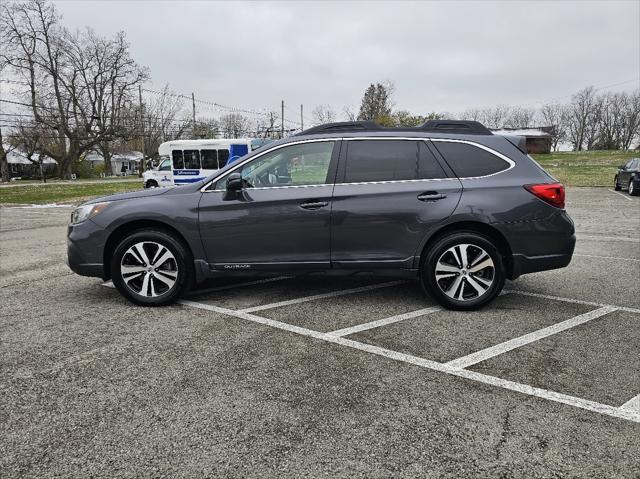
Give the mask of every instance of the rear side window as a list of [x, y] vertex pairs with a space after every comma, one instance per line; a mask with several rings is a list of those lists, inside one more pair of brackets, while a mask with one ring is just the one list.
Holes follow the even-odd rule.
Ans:
[[510, 165], [506, 161], [491, 153], [483, 149], [473, 145], [462, 143], [438, 141], [432, 142], [458, 177], [471, 177], [484, 176], [492, 174], [508, 169]]
[[423, 142], [403, 140], [355, 140], [347, 142], [347, 156], [345, 176], [345, 183], [380, 181], [409, 180], [436, 178], [442, 178], [447, 176]]
[[221, 149], [216, 151], [218, 151], [218, 163], [220, 168], [221, 168], [226, 165], [227, 162], [229, 158], [229, 150], [227, 149]]

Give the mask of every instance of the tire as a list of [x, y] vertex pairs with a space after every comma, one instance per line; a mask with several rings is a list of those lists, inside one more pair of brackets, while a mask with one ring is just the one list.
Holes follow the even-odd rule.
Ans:
[[621, 189], [621, 187], [618, 182], [618, 177], [616, 174], [616, 177], [614, 179], [614, 190], [616, 191], [620, 191]]
[[155, 229], [134, 231], [122, 240], [115, 249], [111, 261], [111, 272], [114, 285], [123, 296], [132, 302], [142, 306], [161, 306], [173, 303], [179, 299], [183, 293], [189, 289], [192, 283], [193, 273], [193, 262], [188, 248], [168, 232]]
[[[420, 278], [423, 289], [440, 304], [448, 309], [459, 310], [476, 310], [490, 302], [502, 291], [506, 277], [502, 255], [498, 249], [489, 238], [474, 232], [461, 231], [447, 235], [439, 239], [435, 243], [425, 255], [420, 270]], [[463, 255], [467, 255], [467, 261], [460, 264]], [[475, 271], [472, 271], [476, 266], [486, 265]]]
[[158, 187], [158, 183], [154, 180], [149, 180], [145, 183], [144, 187], [147, 188], [156, 188]]
[[634, 179], [632, 178], [629, 183], [628, 190], [629, 195], [633, 196], [637, 196], [640, 195], [640, 193], [639, 189], [635, 184]]

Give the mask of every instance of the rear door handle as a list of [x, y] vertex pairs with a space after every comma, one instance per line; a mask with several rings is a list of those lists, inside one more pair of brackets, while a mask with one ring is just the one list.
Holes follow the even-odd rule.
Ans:
[[438, 193], [437, 191], [428, 191], [423, 193], [422, 193], [417, 196], [417, 199], [421, 201], [433, 201], [440, 200], [446, 198], [446, 195]]
[[328, 206], [328, 202], [324, 202], [320, 201], [322, 202], [308, 202], [300, 204], [300, 207], [305, 209], [312, 210], [319, 209]]

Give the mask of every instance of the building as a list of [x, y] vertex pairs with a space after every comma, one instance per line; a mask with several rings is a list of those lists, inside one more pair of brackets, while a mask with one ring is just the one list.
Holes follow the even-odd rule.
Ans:
[[[9, 167], [10, 174], [12, 178], [40, 178], [40, 166], [38, 162], [41, 158], [38, 152], [32, 156], [33, 162], [28, 159], [25, 151], [19, 148], [14, 148], [9, 145], [4, 145], [5, 151], [8, 151], [7, 156], [7, 160]], [[54, 174], [57, 167], [57, 163], [54, 159], [42, 154], [43, 170], [45, 176]]]
[[541, 154], [547, 154], [551, 152], [553, 140], [552, 131], [553, 133], [553, 127], [536, 127], [534, 128], [521, 129], [511, 128], [504, 128], [497, 130], [493, 130], [493, 134], [504, 135], [513, 135], [525, 137], [527, 149], [528, 153]]
[[[113, 175], [120, 176], [124, 176], [138, 172], [140, 163], [143, 157], [142, 153], [138, 151], [122, 151], [118, 152], [114, 152], [111, 158], [112, 171]], [[90, 152], [85, 156], [85, 160], [91, 163], [92, 168], [94, 168], [99, 164], [104, 164], [104, 157], [98, 152]]]

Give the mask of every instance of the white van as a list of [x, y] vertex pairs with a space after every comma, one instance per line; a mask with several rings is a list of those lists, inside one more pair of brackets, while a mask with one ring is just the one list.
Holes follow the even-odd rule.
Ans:
[[199, 181], [214, 173], [227, 164], [235, 161], [252, 150], [252, 139], [204, 139], [202, 140], [176, 140], [162, 143], [158, 149], [160, 161], [157, 167], [143, 173], [143, 183], [145, 188], [180, 185]]

